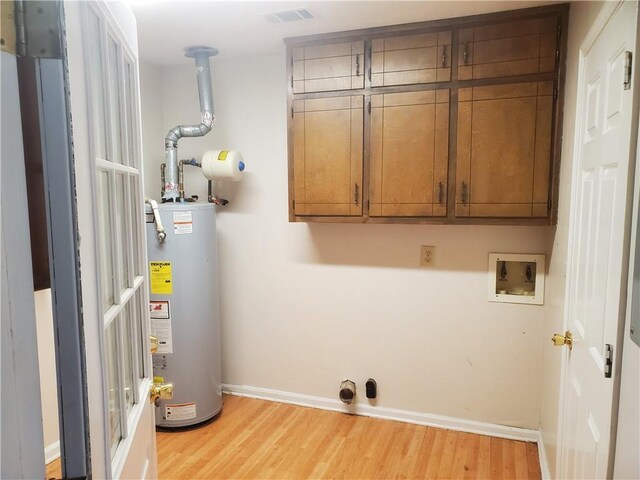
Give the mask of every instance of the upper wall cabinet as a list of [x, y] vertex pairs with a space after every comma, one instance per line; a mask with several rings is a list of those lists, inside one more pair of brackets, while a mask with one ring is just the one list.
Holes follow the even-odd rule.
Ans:
[[292, 205], [295, 214], [303, 216], [312, 215], [362, 216], [362, 170], [363, 140], [363, 96], [342, 96], [293, 101], [293, 158], [294, 168], [297, 173], [294, 180], [295, 200]]
[[413, 92], [380, 94], [371, 96], [371, 159], [369, 215], [373, 217], [446, 217], [448, 164], [449, 113], [450, 90], [430, 90]]
[[384, 38], [373, 39], [371, 43], [371, 86], [373, 87], [441, 82], [451, 80], [451, 31], [439, 32]]
[[521, 20], [461, 29], [459, 35], [458, 78], [462, 80], [503, 77], [555, 71], [558, 36], [558, 18], [553, 16], [545, 18]]
[[524, 83], [464, 88], [459, 90], [457, 129], [456, 195], [455, 214], [459, 217], [547, 217], [553, 111], [553, 82], [532, 82]]
[[358, 41], [316, 46], [293, 48], [293, 93], [321, 92], [339, 90], [359, 89], [364, 87], [364, 41]]
[[476, 16], [287, 39], [289, 206], [289, 220], [305, 222], [543, 225], [556, 224], [559, 177], [564, 73], [569, 4], [562, 4]]

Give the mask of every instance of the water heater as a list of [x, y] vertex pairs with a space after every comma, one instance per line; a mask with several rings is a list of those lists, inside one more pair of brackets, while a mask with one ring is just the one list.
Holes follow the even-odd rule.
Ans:
[[147, 242], [149, 266], [151, 332], [157, 339], [157, 350], [153, 357], [153, 369], [156, 383], [170, 382], [173, 386], [173, 398], [169, 400], [157, 400], [156, 425], [169, 428], [195, 425], [213, 418], [222, 408], [221, 384], [220, 319], [218, 293], [218, 273], [215, 204], [206, 202], [165, 203], [158, 206], [158, 212], [166, 233], [163, 243], [156, 239], [156, 227], [151, 206], [147, 206]]
[[[151, 332], [155, 346], [153, 356], [154, 387], [151, 394], [156, 406], [156, 426], [166, 428], [193, 427], [214, 418], [222, 409], [222, 388], [216, 228], [216, 206], [225, 206], [228, 202], [215, 196], [212, 191], [212, 181], [217, 180], [238, 181], [245, 167], [241, 153], [230, 150], [213, 150], [205, 152], [200, 163], [195, 158], [178, 160], [178, 142], [181, 138], [205, 136], [215, 123], [209, 57], [216, 55], [218, 50], [207, 47], [191, 47], [186, 50], [186, 55], [195, 59], [197, 81], [201, 111], [201, 123], [193, 125], [179, 125], [169, 130], [165, 138], [165, 160], [160, 169], [162, 192], [161, 205], [152, 199], [146, 198], [146, 231], [149, 266], [149, 280]], [[184, 166], [199, 168], [209, 183], [207, 201], [201, 201], [185, 195]]]

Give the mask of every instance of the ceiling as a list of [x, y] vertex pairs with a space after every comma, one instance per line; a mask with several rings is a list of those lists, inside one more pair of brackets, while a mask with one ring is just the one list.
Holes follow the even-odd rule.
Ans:
[[[192, 45], [207, 45], [219, 49], [221, 57], [228, 58], [284, 52], [283, 39], [287, 37], [414, 22], [524, 8], [559, 2], [551, 1], [336, 1], [302, 0], [298, 2], [286, 1], [203, 1], [129, 0], [138, 22], [140, 59], [162, 66], [184, 63], [190, 61], [183, 56], [184, 47]], [[305, 7], [314, 15], [314, 19], [272, 24], [264, 15], [300, 7]]]

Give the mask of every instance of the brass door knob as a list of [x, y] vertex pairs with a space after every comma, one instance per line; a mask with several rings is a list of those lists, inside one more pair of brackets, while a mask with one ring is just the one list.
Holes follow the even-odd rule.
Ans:
[[570, 331], [566, 331], [564, 335], [560, 334], [554, 334], [552, 338], [551, 339], [555, 347], [556, 346], [560, 346], [567, 345], [571, 351], [572, 347], [572, 334]]
[[151, 335], [150, 336], [150, 349], [151, 353], [156, 353], [158, 350], [159, 345], [157, 336]]

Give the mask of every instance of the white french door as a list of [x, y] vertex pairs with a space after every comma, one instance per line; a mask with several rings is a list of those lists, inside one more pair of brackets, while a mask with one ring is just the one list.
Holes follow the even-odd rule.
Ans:
[[[135, 20], [129, 7], [120, 3], [92, 2], [83, 3], [67, 2], [65, 6], [71, 100], [74, 131], [74, 149], [78, 181], [78, 203], [84, 206], [79, 221], [81, 239], [94, 238], [93, 251], [81, 252], [81, 270], [84, 299], [93, 299], [94, 312], [89, 311], [85, 300], [85, 323], [96, 321], [87, 326], [87, 365], [89, 386], [93, 473], [95, 477], [120, 478], [152, 478], [156, 476], [154, 408], [148, 401], [152, 372], [150, 356], [148, 296], [146, 272], [146, 251], [144, 239], [141, 142], [137, 45]], [[95, 442], [96, 430], [102, 431], [102, 441]], [[80, 183], [82, 176], [91, 181], [87, 184]], [[84, 280], [94, 274], [96, 282]], [[89, 343], [94, 343], [97, 352], [91, 351]]]
[[567, 305], [567, 328], [573, 335], [573, 349], [566, 349], [560, 471], [560, 478], [609, 478], [612, 466], [612, 417], [616, 400], [615, 381], [620, 370], [614, 363], [618, 357], [620, 324], [624, 317], [624, 288], [626, 281], [625, 251], [628, 247], [628, 226], [630, 219], [629, 193], [632, 186], [630, 173], [633, 82], [626, 82], [625, 67], [629, 54], [634, 55], [638, 3], [625, 2], [615, 5], [607, 4], [581, 49], [579, 87], [580, 112], [576, 122], [576, 155], [574, 161], [574, 182], [570, 248], [572, 252], [568, 272]]

